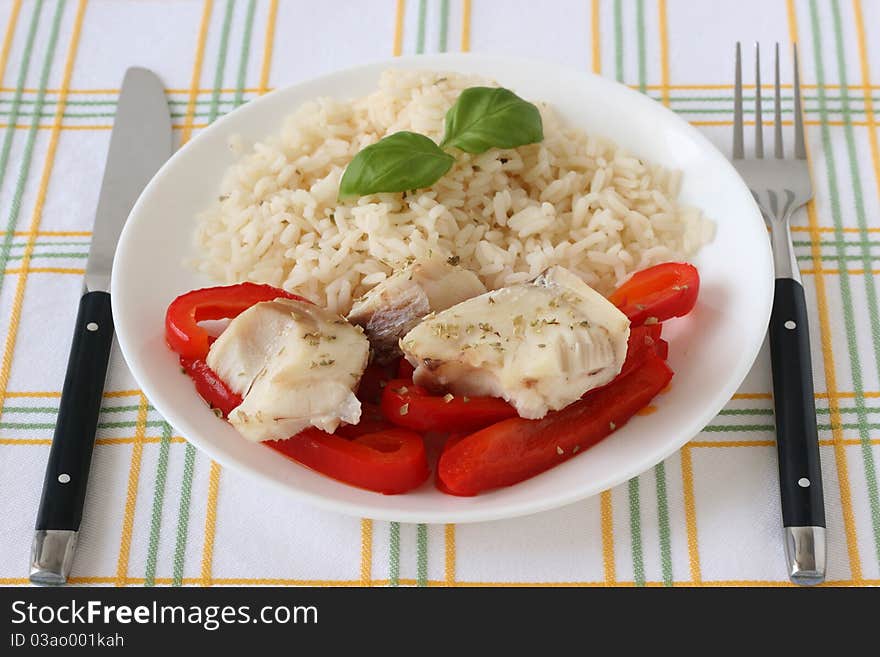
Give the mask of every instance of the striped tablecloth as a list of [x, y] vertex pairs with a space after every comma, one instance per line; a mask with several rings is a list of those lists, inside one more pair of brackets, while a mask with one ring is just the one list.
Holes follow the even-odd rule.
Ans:
[[[880, 102], [880, 5], [876, 0], [542, 0], [372, 0], [366, 1], [190, 0], [178, 2], [102, 0], [2, 0], [0, 67], [0, 341], [0, 584], [25, 583], [33, 519], [55, 419], [119, 84], [126, 66], [149, 66], [165, 81], [180, 144], [222, 114], [275, 87], [392, 54], [463, 50], [533, 56], [591, 70], [633, 86], [678, 112], [728, 152], [732, 118], [733, 41], [799, 42], [816, 200], [795, 221], [794, 235], [809, 302], [828, 525], [830, 584], [880, 584], [880, 509], [875, 462], [880, 456], [880, 327], [876, 283], [880, 241], [880, 147], [874, 102]], [[677, 454], [622, 486], [566, 508], [516, 520], [458, 526], [405, 525], [335, 515], [275, 494], [252, 480], [214, 464], [167, 425], [135, 385], [118, 353], [113, 356], [74, 575], [83, 584], [570, 585], [785, 585], [767, 352], [725, 410]], [[783, 111], [791, 113], [790, 86]]]

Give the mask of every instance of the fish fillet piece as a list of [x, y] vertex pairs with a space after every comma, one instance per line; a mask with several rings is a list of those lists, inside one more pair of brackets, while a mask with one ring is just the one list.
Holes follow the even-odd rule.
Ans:
[[428, 318], [413, 329], [400, 342], [406, 357], [415, 368], [414, 382], [436, 390], [447, 390], [457, 395], [502, 397], [513, 405], [523, 418], [541, 418], [550, 410], [558, 410], [577, 400], [587, 391], [607, 383], [618, 374], [626, 356], [630, 321], [618, 309], [574, 274], [561, 267], [553, 267], [531, 283], [510, 286], [469, 299]]
[[349, 321], [364, 327], [365, 332], [374, 350], [374, 357], [379, 362], [386, 362], [400, 355], [398, 340], [430, 313], [444, 310], [464, 300], [486, 292], [486, 288], [474, 273], [457, 266], [442, 258], [436, 257], [414, 263], [379, 283], [354, 304], [348, 316]]
[[369, 358], [369, 344], [360, 327], [353, 326], [340, 316], [306, 302], [280, 298], [273, 301], [258, 303], [234, 319], [212, 345], [206, 362], [232, 390], [243, 397], [243, 402], [228, 415], [229, 422], [247, 439], [255, 442], [288, 438], [308, 427], [313, 426], [332, 433], [341, 422], [356, 424], [360, 421], [361, 405], [354, 393]]

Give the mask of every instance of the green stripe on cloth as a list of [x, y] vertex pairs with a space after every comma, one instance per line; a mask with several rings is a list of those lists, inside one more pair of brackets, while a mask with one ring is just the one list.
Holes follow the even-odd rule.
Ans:
[[190, 509], [190, 505], [195, 458], [195, 449], [190, 443], [186, 443], [185, 448], [183, 474], [181, 488], [181, 493], [178, 514], [177, 530], [174, 556], [172, 586], [182, 586], [183, 578]]
[[[4, 413], [39, 413], [56, 415], [58, 411], [58, 406], [47, 407], [11, 406], [2, 408]], [[126, 405], [128, 406], [102, 407], [101, 410], [102, 414], [114, 412], [134, 412], [138, 411], [140, 407], [136, 405]], [[148, 410], [155, 410], [152, 406], [148, 405]]]
[[[671, 109], [680, 115], [717, 115], [724, 116], [733, 114], [733, 106], [726, 108], [682, 108], [672, 105]], [[108, 111], [96, 112], [87, 112], [65, 111], [63, 115], [63, 119], [87, 119], [110, 118], [115, 117], [115, 112]], [[866, 110], [857, 108], [826, 108], [826, 114], [838, 114], [844, 117], [853, 114], [865, 114]], [[47, 121], [54, 118], [55, 112], [46, 111], [39, 114], [39, 118]], [[170, 116], [174, 119], [184, 118], [189, 115], [184, 111], [171, 111]], [[196, 118], [211, 117], [210, 111], [196, 111], [191, 115]], [[35, 117], [34, 112], [17, 112], [16, 119]], [[818, 108], [805, 107], [803, 111], [807, 114], [819, 113]], [[754, 109], [746, 107], [742, 110], [744, 115], [754, 115]], [[781, 108], [781, 114], [786, 115], [792, 114], [793, 108]], [[218, 101], [218, 106], [233, 104], [231, 109], [235, 107], [234, 101]], [[9, 116], [10, 112], [0, 111], [0, 117]], [[661, 97], [648, 94], [653, 100], [660, 101]]]
[[[88, 257], [88, 253], [62, 253], [31, 253], [29, 257], [32, 259], [47, 258], [51, 259], [58, 258], [85, 259]], [[6, 258], [7, 263], [8, 262], [23, 260], [25, 255], [21, 255], [11, 255]]]
[[234, 107], [240, 107], [244, 102], [244, 90], [246, 82], [247, 70], [247, 66], [249, 58], [254, 17], [256, 4], [255, 0], [248, 0], [240, 57], [234, 100]]
[[638, 586], [645, 586], [645, 575], [642, 545], [642, 540], [640, 510], [640, 484], [639, 477], [637, 476], [629, 480], [628, 487], [632, 561], [633, 563], [634, 583]]
[[[854, 255], [823, 255], [819, 258], [824, 261], [850, 262], [857, 261], [865, 263], [865, 270], [871, 270], [871, 261], [874, 260], [880, 259], [880, 254], [874, 255], [869, 254], [859, 255], [852, 254]], [[801, 261], [811, 262], [813, 258], [807, 255], [798, 255], [797, 259]]]
[[[671, 95], [670, 103], [707, 103], [712, 104], [725, 103], [730, 105], [729, 111], [733, 111], [734, 98], [729, 95], [699, 96], [685, 96]], [[119, 99], [115, 95], [101, 100], [65, 100], [65, 106], [101, 107], [106, 106], [115, 108]], [[220, 104], [235, 105], [237, 93], [245, 94], [245, 89], [229, 91], [215, 90], [220, 98]], [[826, 94], [825, 101], [840, 101], [844, 99], [852, 103], [865, 103], [864, 96], [849, 95], [845, 96], [834, 96]], [[804, 110], [808, 112], [818, 112], [818, 96], [804, 95], [802, 99], [805, 104]], [[853, 112], [865, 112], [864, 108], [853, 108], [851, 105], [846, 109], [841, 106], [825, 109], [832, 112], [848, 111]], [[782, 96], [783, 111], [791, 112], [792, 96]], [[169, 105], [187, 107], [190, 101], [172, 98], [167, 101]], [[772, 97], [762, 96], [764, 110], [773, 108], [774, 101]], [[55, 107], [58, 101], [48, 96], [43, 104], [45, 108]], [[22, 106], [33, 106], [37, 101], [23, 98], [17, 103]], [[195, 105], [209, 106], [213, 100], [195, 100]], [[0, 105], [15, 103], [14, 99], [0, 98]], [[753, 103], [754, 96], [743, 95], [744, 102]], [[200, 92], [214, 95], [215, 89]], [[880, 101], [880, 96], [872, 96], [873, 101]], [[8, 115], [10, 111], [2, 110], [0, 115]], [[45, 116], [49, 117], [54, 116], [54, 112]], [[80, 93], [88, 93], [85, 89]], [[623, 62], [621, 58], [621, 73]], [[442, 41], [438, 46], [443, 46]]]
[[[718, 95], [716, 96], [671, 96], [670, 101], [674, 103], [683, 103], [700, 102], [715, 103], [722, 102], [731, 104], [731, 112], [733, 104], [733, 97], [728, 95]], [[65, 106], [116, 106], [119, 99], [115, 96], [97, 100], [65, 100]], [[231, 92], [220, 90], [221, 104], [234, 104], [236, 91], [232, 91], [233, 98], [224, 98]], [[189, 100], [179, 100], [172, 97], [167, 100], [169, 105], [184, 106], [189, 105]], [[845, 99], [855, 103], [865, 103], [864, 95], [847, 95]], [[44, 107], [53, 107], [58, 104], [47, 89], [47, 97], [44, 103]], [[17, 103], [22, 106], [33, 106], [36, 101], [22, 97]], [[804, 103], [817, 102], [819, 96], [809, 95], [802, 95]], [[762, 96], [763, 105], [772, 108], [774, 102], [772, 97]], [[839, 101], [844, 97], [825, 94], [825, 101]], [[0, 98], [0, 105], [16, 103], [15, 98]], [[211, 105], [211, 99], [195, 100], [195, 105]], [[782, 103], [792, 103], [794, 97], [782, 95]], [[446, 47], [443, 36], [441, 23], [440, 42], [437, 48]], [[754, 102], [754, 96], [743, 95], [744, 102]], [[92, 93], [96, 95], [107, 95], [102, 92], [91, 92], [82, 89], [80, 93]], [[440, 7], [446, 6], [448, 11], [448, 0], [444, 0]], [[875, 102], [880, 100], [880, 95], [871, 97]], [[810, 111], [818, 112], [818, 106]], [[22, 96], [30, 92], [23, 91]], [[448, 13], [446, 19], [448, 24]]]
[[[859, 410], [859, 422], [861, 426], [859, 431], [865, 476], [871, 513], [876, 559], [880, 565], [880, 499], [878, 493], [877, 477], [865, 410], [860, 356], [858, 352], [857, 338], [854, 331], [848, 333], [847, 340], [850, 352], [856, 405]], [[853, 128], [847, 117], [844, 127], [852, 181], [857, 223], [863, 240], [868, 238], [867, 223]], [[875, 363], [880, 367], [880, 312], [878, 308], [877, 293], [873, 276], [867, 273], [864, 277], [875, 359]], [[839, 2], [833, 0], [832, 5], [839, 80], [842, 86], [847, 86], [847, 74]], [[863, 264], [866, 272], [870, 271], [870, 253], [862, 248]], [[843, 105], [847, 108], [848, 100], [844, 95]]]
[[419, 0], [417, 34], [416, 53], [420, 54], [424, 53], [425, 49], [426, 15], [427, 11], [427, 0]]
[[[187, 543], [191, 493], [196, 453], [192, 445], [187, 442], [185, 450], [185, 459], [178, 523], [176, 547], [175, 552], [173, 581], [176, 586], [182, 583], [184, 562]], [[234, 0], [228, 0], [225, 4], [223, 20], [219, 45], [208, 117], [208, 122], [213, 122], [219, 114], [219, 102], [223, 81], [228, 49], [228, 44], [234, 10]], [[249, 39], [247, 28], [244, 36]]]
[[162, 439], [160, 444], [154, 488], [154, 492], [151, 516], [151, 520], [144, 586], [154, 586], [157, 566], [157, 558], [160, 535], [162, 512], [163, 508], [172, 431], [170, 426], [166, 421], [162, 427]]
[[[118, 95], [114, 94], [112, 98], [108, 98], [101, 100], [65, 100], [65, 106], [111, 106], [116, 107], [118, 103]], [[233, 91], [233, 98], [223, 98], [224, 94], [230, 93], [220, 90], [221, 104], [234, 104], [237, 91]], [[189, 106], [189, 100], [179, 100], [172, 98], [168, 98], [167, 103], [174, 106]], [[50, 107], [57, 105], [57, 101], [50, 97], [45, 100], [44, 107]], [[211, 99], [197, 100], [193, 104], [206, 106], [211, 104]], [[35, 105], [35, 100], [21, 99], [20, 105]], [[11, 103], [14, 101], [0, 97], [0, 104]], [[85, 90], [81, 90], [80, 93], [98, 93]], [[47, 95], [50, 93], [47, 89]], [[213, 90], [211, 92], [213, 96]]]
[[222, 86], [228, 48], [228, 41], [234, 8], [234, 0], [226, 0], [221, 36], [215, 73], [210, 108], [208, 116], [209, 122], [213, 122], [219, 114], [219, 102]]
[[449, 0], [441, 0], [440, 7], [440, 23], [438, 39], [438, 48], [439, 52], [447, 52], [448, 30], [449, 8]]
[[[773, 431], [773, 424], [711, 424], [704, 427], [701, 431], [708, 432], [732, 432]], [[54, 422], [1, 422], [0, 428], [16, 430], [50, 430], [54, 428]], [[99, 422], [98, 429], [134, 429], [138, 424], [136, 420], [129, 421], [107, 422]], [[862, 427], [872, 430], [880, 427], [880, 423], [872, 423], [860, 418], [860, 422], [846, 423], [839, 423], [839, 428], [856, 429]], [[878, 412], [878, 408], [869, 408], [840, 409], [840, 413], [853, 413], [861, 415], [867, 410], [872, 413]], [[772, 416], [772, 412], [765, 409], [746, 409], [740, 414], [747, 415], [763, 415]], [[164, 426], [164, 420], [150, 420], [145, 423], [146, 427], [156, 428]], [[821, 430], [830, 430], [834, 427], [829, 423], [820, 423], [816, 426]], [[829, 409], [817, 409], [817, 413], [823, 415], [829, 415]], [[739, 409], [737, 411], [718, 414], [723, 415], [736, 414]]]
[[673, 586], [673, 573], [671, 553], [671, 533], [668, 507], [666, 483], [665, 462], [655, 465], [657, 500], [659, 535], [662, 574], [664, 586]]
[[[768, 432], [773, 432], [776, 426], [772, 424], [745, 424], [743, 425], [708, 425], [702, 429], [703, 432], [718, 433]], [[846, 429], [873, 430], [880, 429], [880, 423], [871, 423], [860, 420], [859, 422], [847, 423], [841, 423], [834, 425], [830, 423], [817, 423], [817, 428], [821, 431], [830, 431], [837, 428]], [[858, 408], [850, 412], [861, 412]], [[823, 414], [829, 414], [826, 408]], [[867, 443], [870, 445], [870, 438]]]
[[[4, 181], [19, 111], [19, 107], [22, 103], [22, 97], [24, 86], [26, 81], [43, 4], [43, 0], [37, 0], [34, 7], [23, 52], [14, 94], [11, 100], [10, 119], [6, 128], [0, 153], [0, 186]], [[14, 228], [8, 228], [7, 233], [11, 232]], [[29, 101], [36, 106], [37, 101]]]
[[[53, 420], [58, 411], [58, 406], [12, 406], [3, 406], [3, 412], [11, 414], [46, 414], [51, 415]], [[771, 402], [768, 396], [766, 402], [767, 406], [756, 406], [740, 408], [726, 408], [719, 412], [719, 416], [730, 415], [772, 415], [773, 411], [770, 406]], [[111, 413], [126, 413], [136, 412], [141, 408], [137, 405], [122, 405], [120, 406], [103, 406], [101, 410], [102, 416]], [[861, 410], [853, 406], [842, 406], [838, 409], [840, 413], [856, 413]], [[869, 414], [880, 413], [880, 405], [866, 405], [863, 407]], [[829, 409], [821, 406], [817, 409], [817, 414], [829, 414]], [[154, 406], [147, 404], [147, 409], [150, 413], [156, 411]], [[135, 421], [128, 422], [125, 426], [135, 426]], [[824, 401], [820, 396], [819, 401]], [[156, 421], [151, 421], [155, 425]]]
[[[850, 276], [842, 260], [839, 279], [843, 300], [844, 322], [847, 338], [857, 409], [863, 404], [863, 393], [861, 389], [861, 375], [858, 355], [854, 337], [856, 333], [851, 289]], [[836, 236], [838, 240], [842, 240], [844, 236], [836, 167], [827, 117], [823, 110], [821, 124], [821, 133], [826, 165], [826, 173], [829, 189], [829, 197]], [[824, 110], [825, 105], [824, 98], [825, 73], [822, 49], [821, 29], [815, 0], [809, 2], [814, 54], [820, 109]], [[860, 421], [860, 435], [864, 430]], [[860, 411], [859, 418], [863, 417], [864, 413]]]
[[[671, 586], [673, 581], [671, 550], [670, 524], [668, 506], [665, 463], [661, 462], [656, 465], [654, 469], [656, 482], [655, 486], [657, 502], [658, 526], [658, 535], [663, 582], [665, 586]], [[645, 31], [644, 0], [637, 0], [638, 61], [639, 90], [645, 93], [647, 89], [646, 35]], [[634, 552], [634, 562], [636, 557]]]
[[622, 83], [624, 79], [624, 43], [623, 28], [622, 5], [622, 0], [615, 0], [614, 5], [615, 46], [615, 72], [616, 80]]
[[[32, 243], [21, 242], [13, 243], [10, 248], [11, 253], [7, 258], [7, 264], [23, 259], [23, 253], [17, 253], [31, 246], [30, 259], [35, 260], [42, 258], [51, 259], [63, 258], [78, 259], [85, 259], [89, 254], [85, 251], [90, 247], [90, 242], [59, 242], [37, 241]], [[846, 261], [864, 263], [866, 256], [871, 264], [880, 261], [880, 250], [872, 254], [871, 250], [880, 246], [880, 241], [864, 240], [848, 240], [840, 241], [832, 239], [830, 240], [821, 240], [817, 243], [821, 249], [828, 249], [833, 252], [819, 255], [820, 260], [830, 262]], [[798, 252], [796, 256], [799, 262], [811, 262], [816, 258], [808, 252], [813, 244], [807, 240], [793, 240]], [[844, 250], [849, 249], [862, 251], [859, 253], [851, 253], [840, 255], [837, 250], [838, 247]], [[83, 251], [64, 250], [66, 247], [80, 247]]]
[[[32, 120], [27, 136], [18, 176], [7, 221], [7, 227], [0, 253], [0, 291], [2, 291], [10, 250], [10, 246], [19, 217], [22, 198], [29, 171], [39, 124], [39, 117], [35, 116]], [[44, 0], [37, 0], [31, 19], [13, 101], [13, 113], [18, 114], [18, 104], [26, 81]], [[35, 114], [40, 115], [45, 97], [48, 76], [56, 45], [61, 17], [63, 13], [63, 6], [59, 1], [56, 5], [49, 42], [44, 60], [37, 97], [35, 101]], [[7, 127], [0, 156], [0, 184], [4, 182], [17, 120], [11, 120]]]
[[646, 70], [647, 66], [646, 61], [646, 44], [645, 29], [644, 0], [637, 0], [636, 7], [637, 18], [636, 18], [638, 38], [637, 40], [638, 54], [638, 70], [639, 90], [644, 93], [647, 91]]
[[417, 586], [422, 587], [427, 586], [428, 578], [427, 574], [428, 568], [428, 552], [427, 529], [427, 525], [420, 523], [417, 527]]
[[400, 572], [400, 524], [397, 522], [391, 522], [389, 526], [389, 585], [394, 587], [399, 586]]
[[[398, 586], [400, 575], [400, 524], [393, 521], [390, 525], [389, 546], [389, 586]], [[427, 526], [419, 523], [416, 528], [417, 536], [416, 544], [417, 570], [417, 586], [427, 586], [427, 571], [428, 561], [427, 538]], [[427, 5], [426, 0], [420, 0], [418, 9], [417, 24], [416, 54], [424, 54], [426, 45], [427, 15]], [[448, 28], [448, 5], [441, 8], [439, 20], [439, 42], [441, 49], [445, 51]]]
[[[640, 481], [638, 475], [628, 481], [628, 493], [630, 528], [630, 547], [635, 583], [643, 587], [645, 580], [642, 529], [641, 526], [641, 508]], [[624, 84], [624, 44], [625, 34], [623, 28], [623, 12], [621, 0], [615, 0], [614, 11], [615, 35], [615, 68], [616, 80]], [[640, 59], [640, 87], [644, 90], [645, 84], [643, 67]], [[640, 25], [638, 39], [643, 42], [643, 32]], [[641, 56], [644, 47], [641, 43], [639, 52]]]

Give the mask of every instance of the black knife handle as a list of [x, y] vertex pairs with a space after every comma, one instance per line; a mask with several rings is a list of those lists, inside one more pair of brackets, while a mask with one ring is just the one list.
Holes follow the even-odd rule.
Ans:
[[786, 527], [825, 526], [824, 504], [811, 362], [808, 320], [804, 290], [800, 282], [789, 278], [780, 278], [775, 280], [775, 295], [769, 329], [772, 369], [781, 500], [783, 522]]
[[109, 293], [96, 291], [85, 293], [80, 302], [53, 440], [48, 459], [41, 500], [35, 530], [79, 530], [97, 425], [114, 331]]

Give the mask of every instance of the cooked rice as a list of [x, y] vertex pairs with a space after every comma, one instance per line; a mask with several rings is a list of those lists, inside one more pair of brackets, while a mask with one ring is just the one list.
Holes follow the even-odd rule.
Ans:
[[224, 178], [217, 203], [198, 218], [196, 267], [224, 284], [249, 280], [282, 287], [345, 314], [354, 299], [412, 260], [433, 255], [459, 256], [461, 266], [471, 269], [492, 289], [531, 279], [550, 266], [561, 265], [579, 274], [589, 284], [606, 295], [632, 272], [660, 262], [687, 258], [712, 237], [713, 226], [697, 209], [678, 205], [679, 174], [641, 161], [606, 140], [560, 124], [549, 106], [538, 102], [544, 124], [543, 142], [508, 150], [492, 149], [480, 155], [456, 153], [456, 165], [431, 188], [405, 193], [376, 194], [344, 203], [337, 202], [338, 184], [346, 166], [359, 150], [396, 131], [411, 130], [441, 141], [445, 114], [463, 88], [490, 83], [472, 76], [422, 71], [388, 70], [381, 77], [378, 91], [352, 102], [322, 98], [302, 106], [286, 120], [281, 133], [246, 150], [239, 142], [229, 144], [242, 155]]

